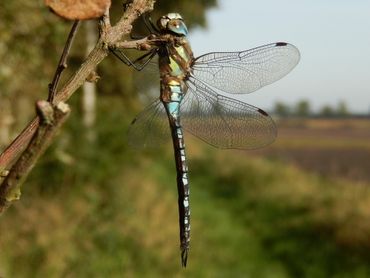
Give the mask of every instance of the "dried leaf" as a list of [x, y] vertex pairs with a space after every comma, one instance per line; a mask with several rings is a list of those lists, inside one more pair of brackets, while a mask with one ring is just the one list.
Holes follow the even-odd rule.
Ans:
[[111, 4], [111, 0], [45, 0], [45, 4], [49, 7], [58, 15], [64, 18], [71, 20], [83, 20], [97, 18], [104, 14], [105, 10], [109, 8]]

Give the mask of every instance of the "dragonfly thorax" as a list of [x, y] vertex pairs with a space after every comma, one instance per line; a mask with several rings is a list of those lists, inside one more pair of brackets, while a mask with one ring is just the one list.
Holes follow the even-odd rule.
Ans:
[[180, 14], [176, 13], [170, 13], [168, 14], [163, 16], [158, 19], [157, 24], [157, 25], [161, 32], [166, 33], [171, 33], [178, 36], [185, 36], [189, 33], [188, 32], [186, 25], [183, 20], [183, 19]]

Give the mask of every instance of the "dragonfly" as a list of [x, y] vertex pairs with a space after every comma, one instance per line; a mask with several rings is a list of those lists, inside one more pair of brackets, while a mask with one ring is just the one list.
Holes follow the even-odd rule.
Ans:
[[184, 130], [194, 135], [210, 145], [224, 149], [254, 149], [269, 145], [274, 141], [277, 135], [277, 129], [273, 120], [265, 111], [261, 109], [236, 99], [233, 95], [247, 94], [255, 91], [280, 79], [291, 71], [298, 63], [300, 59], [300, 52], [294, 45], [283, 42], [272, 43], [244, 51], [228, 52], [211, 52], [195, 58], [187, 38], [188, 30], [184, 21], [179, 13], [169, 13], [159, 18], [156, 25], [151, 22], [146, 24], [151, 33], [151, 40], [153, 44], [149, 51], [134, 61], [130, 60], [121, 49], [111, 49], [114, 55], [127, 65], [131, 66], [140, 71], [151, 61], [153, 57], [157, 57], [160, 81], [160, 92], [159, 97], [143, 110], [132, 122], [129, 128], [128, 137], [131, 144], [144, 147], [155, 146], [163, 142], [168, 138], [172, 138], [177, 177], [180, 246], [182, 266], [186, 268], [190, 244], [190, 219], [189, 182], [187, 160], [185, 152]]

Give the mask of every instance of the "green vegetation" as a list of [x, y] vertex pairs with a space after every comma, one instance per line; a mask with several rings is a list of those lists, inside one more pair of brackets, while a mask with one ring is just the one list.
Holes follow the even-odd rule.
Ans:
[[[181, 269], [178, 246], [177, 203], [174, 165], [170, 144], [156, 151], [136, 153], [126, 148], [125, 131], [130, 120], [118, 109], [122, 104], [118, 97], [108, 97], [100, 102], [98, 127], [98, 138], [93, 145], [87, 144], [81, 135], [82, 126], [78, 122], [79, 115], [75, 114], [65, 130], [65, 134], [44, 158], [26, 184], [21, 201], [3, 216], [0, 223], [0, 270], [3, 277], [124, 277], [128, 276], [141, 277], [185, 276], [206, 277], [352, 277], [366, 277], [370, 274], [369, 257], [365, 252], [370, 245], [369, 239], [370, 227], [367, 222], [369, 209], [370, 192], [366, 184], [357, 185], [355, 191], [350, 183], [330, 180], [311, 175], [277, 161], [254, 157], [247, 152], [217, 150], [187, 136], [191, 172], [192, 244], [188, 269]], [[62, 149], [66, 137], [72, 142]], [[71, 157], [62, 161], [60, 157]]]

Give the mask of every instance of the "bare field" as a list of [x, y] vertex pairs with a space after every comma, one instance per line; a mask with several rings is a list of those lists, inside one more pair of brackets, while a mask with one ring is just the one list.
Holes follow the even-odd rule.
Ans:
[[355, 182], [360, 181], [370, 182], [370, 119], [285, 119], [277, 121], [278, 129], [278, 139], [270, 146], [260, 150], [252, 151], [253, 154], [266, 156], [270, 158], [294, 164], [301, 168], [318, 174], [325, 177], [336, 178], [344, 178]]

